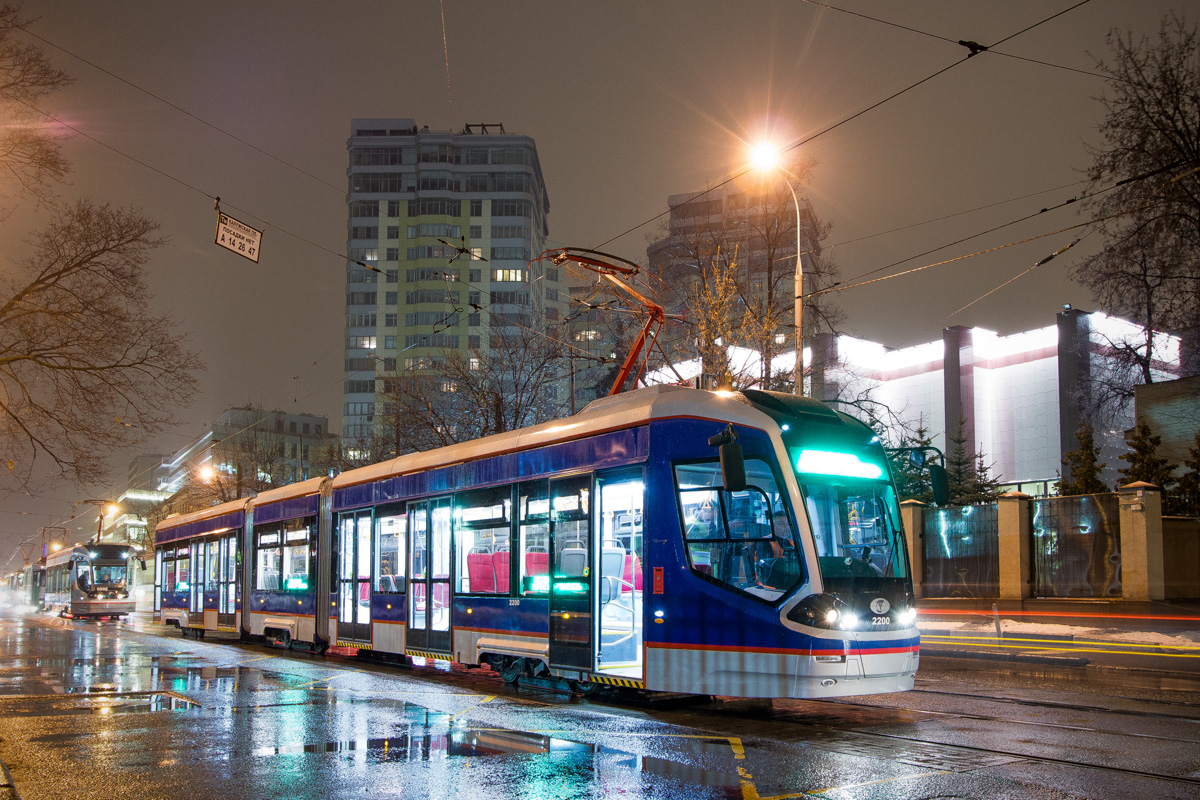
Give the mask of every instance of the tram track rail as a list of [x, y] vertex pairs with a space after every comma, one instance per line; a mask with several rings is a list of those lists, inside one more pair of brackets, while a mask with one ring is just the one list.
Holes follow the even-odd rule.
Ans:
[[[1071, 711], [1107, 713], [1143, 718], [1158, 718], [1196, 723], [1200, 725], [1200, 718], [1180, 715], [1116, 708], [1105, 706], [1036, 700], [1028, 700], [1005, 696], [972, 694], [964, 692], [951, 692], [943, 690], [922, 689], [916, 688], [906, 694], [954, 697], [1032, 707]], [[1142, 698], [1119, 696], [1111, 696], [1115, 699], [1137, 702], [1151, 702], [1158, 705], [1200, 710], [1200, 703], [1184, 701], [1160, 700], [1146, 700]]]
[[[713, 713], [755, 721], [800, 726], [832, 734], [833, 738], [823, 743], [843, 741], [855, 737], [867, 740], [899, 742], [925, 747], [1083, 769], [1191, 785], [1200, 786], [1200, 777], [1181, 776], [1013, 750], [950, 742], [910, 735], [843, 727], [825, 722], [789, 718], [788, 714], [756, 716], [739, 712], [724, 712], [716, 709]], [[1174, 742], [1187, 741], [1175, 736], [1162, 736], [1114, 731], [1110, 729], [1028, 720], [1018, 720], [994, 715], [974, 714], [969, 712], [916, 709], [889, 705], [885, 706], [836, 699], [830, 704], [871, 709], [895, 709], [928, 716], [1025, 725], [1090, 734], [1098, 733], [1121, 737]], [[1116, 713], [1151, 719], [1163, 718], [1175, 721], [1199, 723], [1195, 718], [1110, 709], [1106, 707], [1047, 703], [1036, 701], [1024, 704], [1017, 699], [928, 690], [925, 694], [943, 694], [977, 700], [993, 700], [1010, 701], [1018, 705], [1030, 705], [1064, 710], [1089, 711], [1097, 713]], [[811, 745], [820, 747], [823, 742], [812, 740]]]

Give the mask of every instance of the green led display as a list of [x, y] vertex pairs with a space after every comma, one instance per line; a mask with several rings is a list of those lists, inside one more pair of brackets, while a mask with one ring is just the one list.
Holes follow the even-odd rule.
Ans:
[[807, 449], [801, 451], [796, 462], [796, 470], [801, 473], [875, 479], [883, 477], [883, 468], [876, 464], [863, 460], [851, 453]]

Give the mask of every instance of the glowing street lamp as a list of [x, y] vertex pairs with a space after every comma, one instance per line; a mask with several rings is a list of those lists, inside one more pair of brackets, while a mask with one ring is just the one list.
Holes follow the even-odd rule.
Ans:
[[770, 143], [757, 143], [750, 148], [750, 160], [753, 166], [764, 174], [773, 171], [778, 171], [786, 184], [793, 199], [796, 213], [796, 251], [794, 307], [795, 341], [794, 394], [803, 396], [803, 277], [801, 213], [798, 198], [789, 178], [787, 170], [782, 167], [779, 149]]

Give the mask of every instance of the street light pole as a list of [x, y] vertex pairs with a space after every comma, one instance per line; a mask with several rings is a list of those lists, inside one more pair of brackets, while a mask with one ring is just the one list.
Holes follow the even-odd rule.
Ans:
[[801, 214], [798, 198], [792, 185], [785, 172], [782, 176], [793, 198], [796, 214], [796, 252], [794, 306], [795, 339], [794, 394], [804, 396], [803, 379], [804, 375], [803, 356], [803, 331], [804, 297], [802, 250]]
[[796, 255], [794, 301], [795, 347], [794, 385], [794, 394], [804, 396], [803, 330], [804, 298], [801, 213], [798, 197], [785, 169], [780, 163], [780, 154], [777, 148], [769, 144], [763, 143], [753, 147], [750, 154], [753, 164], [761, 171], [778, 170], [793, 199], [796, 215]]

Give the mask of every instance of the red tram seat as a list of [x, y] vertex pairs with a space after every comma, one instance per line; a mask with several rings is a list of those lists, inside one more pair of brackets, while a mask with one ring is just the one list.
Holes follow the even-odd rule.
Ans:
[[508, 550], [495, 551], [491, 556], [495, 577], [496, 591], [501, 594], [508, 594], [510, 587], [510, 554]]
[[472, 552], [467, 554], [467, 565], [470, 583], [469, 588], [472, 593], [496, 593], [496, 579], [493, 569], [492, 553]]
[[549, 553], [543, 552], [529, 552], [525, 554], [526, 564], [526, 574], [529, 576], [548, 574]]
[[640, 559], [632, 554], [626, 554], [625, 559], [622, 578], [622, 593], [629, 593], [631, 590], [642, 591], [642, 572]]

